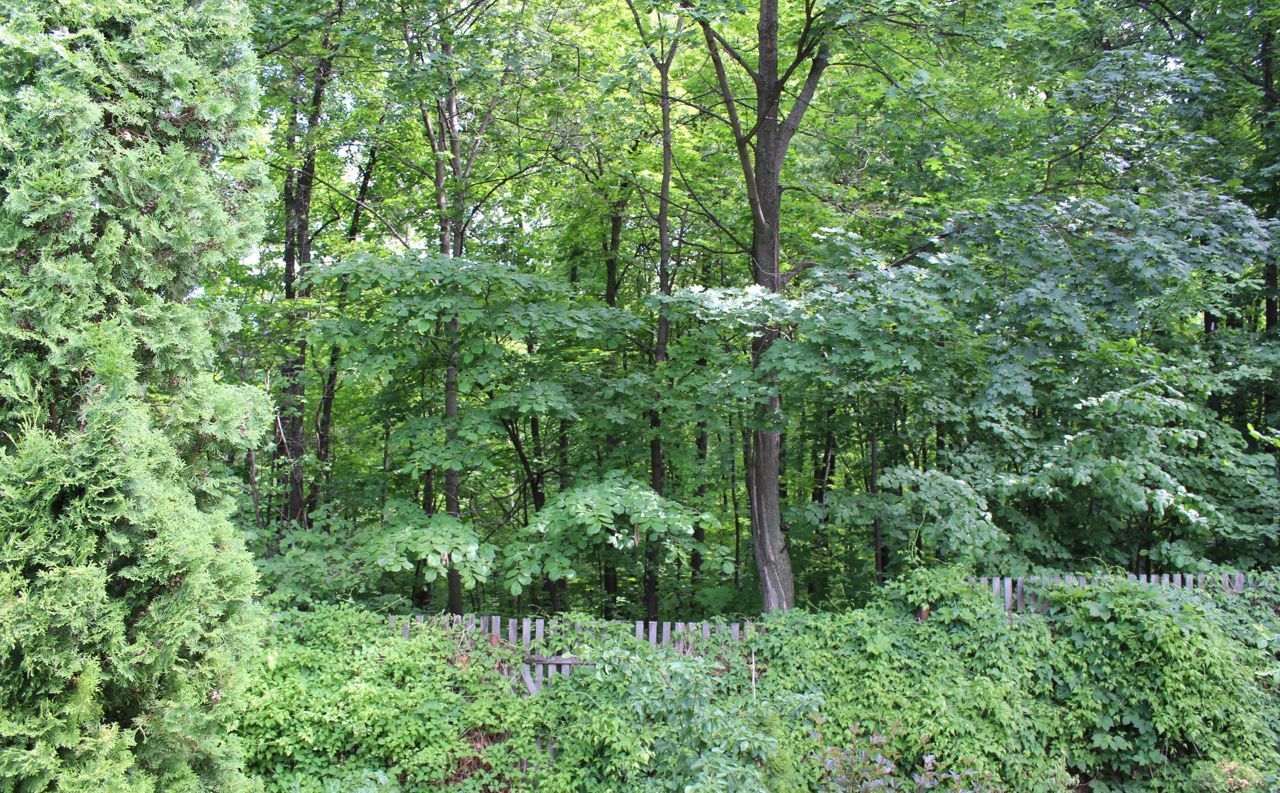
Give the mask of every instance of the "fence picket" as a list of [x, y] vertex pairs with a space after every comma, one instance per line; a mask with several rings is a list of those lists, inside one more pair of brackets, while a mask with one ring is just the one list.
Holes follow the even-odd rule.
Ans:
[[[534, 677], [540, 689], [544, 683], [546, 678], [554, 674], [553, 667], [545, 664], [539, 663], [536, 668]], [[545, 624], [543, 619], [537, 618], [534, 624], [534, 639], [539, 649], [543, 647], [544, 630]]]
[[[575, 647], [584, 639], [601, 638], [605, 629], [594, 625], [589, 628], [577, 623], [562, 625], [553, 620], [525, 618], [505, 618], [506, 643], [525, 652], [523, 663], [503, 673], [513, 677], [512, 685], [523, 684], [530, 694], [539, 692], [551, 677], [572, 675], [576, 666], [591, 665], [576, 658]], [[733, 642], [743, 641], [754, 635], [756, 627], [752, 621], [727, 623], [716, 621], [638, 621], [633, 622], [635, 638], [653, 646], [672, 647], [676, 652], [687, 654], [697, 652], [699, 634], [704, 639], [728, 637]], [[1048, 612], [1049, 602], [1042, 594], [1044, 585], [1090, 586], [1105, 582], [1108, 576], [1064, 574], [1051, 576], [984, 577], [968, 579], [973, 583], [990, 590], [1006, 612]], [[1210, 574], [1198, 573], [1125, 574], [1127, 580], [1148, 585], [1197, 590], [1220, 590], [1227, 594], [1239, 594], [1256, 585], [1243, 572]], [[497, 643], [502, 639], [504, 618], [498, 615], [439, 615], [431, 618], [431, 625], [438, 627], [465, 628], [468, 635]], [[389, 615], [386, 622], [388, 631], [409, 639], [413, 634], [413, 624], [425, 627], [427, 615]]]

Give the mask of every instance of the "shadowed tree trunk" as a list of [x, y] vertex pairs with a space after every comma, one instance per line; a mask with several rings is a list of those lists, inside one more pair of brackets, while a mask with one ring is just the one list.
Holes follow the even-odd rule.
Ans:
[[[790, 143], [805, 114], [829, 61], [823, 39], [825, 28], [813, 14], [820, 13], [816, 5], [806, 4], [803, 26], [792, 61], [784, 67], [779, 65], [778, 0], [760, 0], [755, 43], [757, 64], [753, 67], [705, 18], [699, 20], [725, 108], [724, 118], [734, 139], [752, 217], [752, 233], [749, 251], [753, 282], [772, 293], [782, 293], [794, 273], [784, 273], [781, 268], [781, 175]], [[766, 369], [766, 355], [781, 333], [775, 324], [757, 327], [752, 345], [752, 363], [768, 395], [760, 401], [750, 439], [751, 453], [747, 472], [752, 536], [764, 611], [783, 610], [795, 605], [794, 579], [782, 521], [780, 484], [782, 407], [773, 374]], [[722, 55], [728, 54], [750, 79], [756, 90], [751, 100], [741, 101], [735, 96]], [[781, 107], [787, 82], [807, 64], [807, 73], [789, 110], [783, 115]], [[740, 106], [754, 113], [745, 123], [739, 113]]]
[[[277, 457], [284, 459], [283, 477], [284, 495], [281, 501], [279, 517], [281, 533], [289, 525], [309, 526], [304, 464], [305, 444], [305, 374], [308, 349], [306, 335], [299, 332], [293, 352], [282, 364], [283, 384], [277, 434]], [[283, 193], [285, 229], [283, 254], [285, 300], [291, 305], [308, 296], [306, 281], [312, 258], [310, 218], [316, 167], [316, 145], [312, 140], [302, 142], [301, 165], [286, 172]], [[311, 92], [306, 111], [305, 129], [299, 128], [296, 105], [291, 119], [287, 147], [293, 154], [300, 139], [314, 131], [319, 123], [327, 89], [332, 78], [335, 46], [326, 33], [322, 43], [324, 54], [316, 64], [310, 81]], [[301, 324], [306, 318], [296, 309], [292, 320]], [[343, 4], [339, 3], [335, 16], [341, 17]]]
[[[313, 512], [322, 502], [331, 484], [332, 472], [330, 464], [333, 417], [333, 407], [336, 395], [341, 356], [341, 346], [335, 342], [331, 347], [326, 369], [326, 375], [317, 416], [316, 449], [317, 470], [313, 479], [308, 499], [308, 513]], [[351, 221], [347, 233], [347, 242], [354, 242], [359, 236], [363, 221], [362, 211], [368, 198], [377, 152], [376, 146], [371, 145], [363, 168], [355, 200], [353, 204]], [[340, 316], [344, 308], [349, 285], [349, 278], [344, 276], [339, 287], [337, 310]]]

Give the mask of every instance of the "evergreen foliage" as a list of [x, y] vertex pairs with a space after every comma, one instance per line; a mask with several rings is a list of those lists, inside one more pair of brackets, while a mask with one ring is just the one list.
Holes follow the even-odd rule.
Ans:
[[224, 470], [228, 456], [259, 445], [272, 409], [264, 394], [249, 386], [221, 382], [214, 355], [217, 319], [197, 301], [199, 289], [248, 252], [261, 230], [257, 169], [240, 166], [256, 104], [256, 61], [248, 44], [245, 14], [237, 3], [107, 2], [6, 3], [0, 18], [0, 275], [0, 719], [0, 789], [8, 791], [240, 791], [255, 787], [241, 771], [237, 741], [229, 735], [243, 683], [240, 663], [255, 644], [255, 572], [230, 513], [233, 503]]

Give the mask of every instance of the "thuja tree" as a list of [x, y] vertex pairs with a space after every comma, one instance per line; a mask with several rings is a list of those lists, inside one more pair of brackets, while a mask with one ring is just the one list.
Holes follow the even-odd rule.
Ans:
[[0, 27], [0, 338], [0, 791], [235, 791], [250, 787], [225, 726], [234, 714], [238, 660], [252, 639], [254, 570], [227, 515], [230, 501], [219, 472], [228, 457], [261, 441], [269, 405], [256, 389], [221, 384], [212, 376], [212, 328], [222, 325], [199, 306], [197, 284], [243, 256], [258, 231], [257, 179], [239, 155], [255, 102], [255, 65], [238, 5], [225, 2], [96, 0], [60, 3], [4, 3]]

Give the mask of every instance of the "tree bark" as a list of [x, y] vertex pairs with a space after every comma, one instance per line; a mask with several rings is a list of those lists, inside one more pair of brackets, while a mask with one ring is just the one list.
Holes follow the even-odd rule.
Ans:
[[[878, 516], [873, 519], [873, 551], [875, 576], [877, 584], [883, 584], [885, 577], [885, 558], [881, 522]], [[877, 434], [873, 431], [868, 438], [869, 452], [869, 467], [868, 492], [873, 496], [879, 493], [879, 450]]]
[[[757, 64], [753, 70], [706, 19], [699, 20], [725, 108], [725, 118], [733, 136], [752, 214], [750, 261], [753, 282], [773, 293], [783, 293], [787, 280], [781, 270], [781, 173], [790, 144], [829, 62], [822, 38], [825, 28], [815, 16], [817, 5], [805, 5], [806, 18], [793, 61], [783, 69], [779, 67], [778, 0], [760, 0], [756, 40]], [[781, 516], [781, 401], [773, 372], [767, 371], [766, 354], [782, 333], [776, 325], [757, 327], [752, 346], [752, 363], [768, 394], [757, 407], [756, 427], [750, 435], [751, 459], [746, 473], [750, 488], [750, 520], [764, 611], [784, 610], [794, 605], [794, 579]], [[755, 87], [753, 125], [744, 125], [721, 53], [727, 53], [747, 71]], [[809, 70], [786, 117], [780, 115], [786, 80], [806, 62]]]
[[[458, 370], [457, 366], [459, 322], [455, 314], [449, 321], [449, 359], [446, 365], [444, 418], [446, 429], [446, 443], [452, 448], [456, 448], [458, 411]], [[452, 464], [445, 469], [444, 486], [445, 510], [447, 514], [457, 519], [461, 518], [459, 486], [460, 473], [456, 465]], [[451, 563], [447, 570], [447, 582], [448, 590], [447, 611], [452, 614], [463, 614], [464, 606], [461, 579], [456, 567]]]
[[[326, 370], [326, 375], [317, 416], [316, 449], [317, 467], [308, 498], [308, 513], [312, 512], [321, 504], [332, 481], [332, 472], [330, 464], [333, 417], [332, 416], [341, 357], [341, 346], [335, 342], [331, 347]], [[354, 242], [359, 236], [363, 219], [362, 210], [367, 200], [376, 161], [376, 146], [371, 146], [363, 168], [347, 234], [347, 242]], [[337, 302], [339, 315], [344, 310], [350, 280], [344, 276], [341, 282]]]
[[[709, 450], [709, 435], [706, 421], [699, 421], [698, 426], [698, 432], [696, 443], [699, 482], [696, 493], [701, 508], [701, 501], [706, 492], [705, 471]], [[700, 547], [705, 541], [705, 528], [699, 520], [693, 526], [693, 538], [695, 545], [690, 557], [690, 583], [696, 585], [702, 574], [703, 558]]]
[[[650, 58], [658, 73], [660, 85], [659, 99], [661, 114], [662, 170], [657, 211], [655, 218], [659, 240], [658, 284], [661, 295], [668, 296], [672, 293], [671, 265], [672, 245], [670, 226], [670, 191], [673, 169], [673, 147], [671, 113], [670, 70], [676, 56], [679, 30], [677, 26], [677, 34], [659, 55], [650, 48]], [[659, 495], [665, 495], [665, 463], [662, 442], [662, 392], [653, 394], [655, 407], [648, 412], [651, 435], [650, 442], [650, 468], [652, 489]], [[655, 538], [646, 538], [644, 597], [647, 619], [656, 620], [658, 616], [658, 577], [662, 554], [662, 542]], [[662, 379], [665, 375], [670, 333], [670, 320], [664, 305], [659, 307], [656, 322], [653, 358], [655, 379]], [[634, 20], [641, 37], [648, 44], [650, 38], [634, 5], [630, 5]]]
[[[282, 363], [283, 386], [278, 433], [277, 456], [282, 456], [288, 461], [284, 474], [285, 495], [281, 502], [280, 524], [282, 530], [288, 525], [309, 526], [309, 521], [303, 458], [305, 454], [305, 373], [308, 348], [305, 334], [300, 334], [293, 354]], [[285, 225], [283, 260], [285, 266], [284, 283], [286, 301], [295, 301], [308, 296], [306, 280], [312, 257], [310, 217], [316, 166], [316, 145], [310, 139], [302, 144], [302, 167], [287, 171], [283, 190]], [[305, 130], [299, 130], [296, 104], [293, 112], [288, 135], [288, 150], [293, 153], [300, 137], [312, 134], [319, 124], [326, 92], [333, 75], [333, 61], [336, 47], [327, 31], [322, 40], [323, 53], [312, 72], [310, 97], [307, 105]], [[344, 12], [345, 0], [338, 0], [333, 21], [339, 20]], [[296, 310], [293, 318], [297, 323], [306, 319]]]

